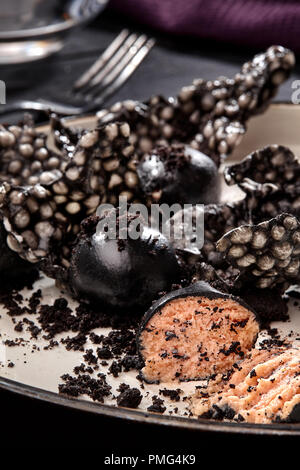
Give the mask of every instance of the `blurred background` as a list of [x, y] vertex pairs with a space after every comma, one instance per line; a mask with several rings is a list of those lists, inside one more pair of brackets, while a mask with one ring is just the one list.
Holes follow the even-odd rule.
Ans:
[[[67, 1], [46, 0], [1, 0], [0, 21], [0, 79], [6, 82], [8, 104], [19, 99], [55, 99], [74, 104], [74, 98], [70, 93], [72, 84], [97, 58], [113, 40], [120, 31], [126, 27], [133, 32], [146, 34], [156, 39], [156, 45], [127, 83], [107, 103], [129, 98], [143, 100], [154, 94], [173, 95], [184, 85], [189, 85], [194, 78], [215, 78], [221, 75], [234, 76], [242, 63], [271, 44], [279, 44], [290, 47], [296, 52], [300, 51], [300, 3], [296, 1], [270, 0], [78, 0]], [[281, 88], [276, 100], [291, 101], [291, 82], [299, 77], [299, 69], [297, 65], [294, 74]], [[4, 117], [9, 122], [16, 121], [21, 117], [21, 113]]]

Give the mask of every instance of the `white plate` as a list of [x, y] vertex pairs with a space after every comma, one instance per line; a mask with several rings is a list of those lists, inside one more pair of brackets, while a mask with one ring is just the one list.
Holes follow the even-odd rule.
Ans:
[[[140, 406], [137, 410], [122, 409], [115, 406], [115, 401], [110, 398], [105, 401], [105, 405], [94, 403], [87, 397], [80, 399], [71, 399], [58, 395], [58, 384], [63, 382], [60, 375], [67, 373], [73, 375], [73, 368], [83, 362], [83, 352], [75, 351], [67, 351], [62, 344], [50, 350], [43, 349], [48, 343], [40, 334], [37, 340], [30, 339], [30, 333], [25, 331], [18, 333], [14, 330], [14, 324], [4, 308], [0, 304], [0, 328], [2, 344], [0, 348], [0, 361], [1, 371], [0, 386], [22, 394], [64, 405], [91, 411], [101, 414], [119, 416], [130, 419], [204, 430], [268, 434], [300, 434], [300, 425], [295, 424], [269, 425], [264, 426], [230, 423], [219, 423], [206, 420], [198, 420], [184, 417], [188, 403], [182, 401], [173, 403], [163, 396], [167, 409], [164, 415], [151, 414], [147, 412], [147, 407], [152, 404], [151, 397], [163, 388], [178, 388], [178, 384], [146, 385], [143, 393], [144, 397]], [[266, 113], [251, 120], [248, 131], [241, 144], [234, 153], [230, 161], [238, 161], [251, 151], [269, 144], [281, 144], [289, 146], [296, 153], [300, 154], [300, 141], [298, 127], [300, 120], [300, 107], [286, 104], [277, 104], [271, 106]], [[52, 305], [55, 298], [62, 296], [68, 298], [71, 307], [75, 307], [77, 303], [61, 292], [54, 286], [53, 280], [45, 278], [35, 284], [35, 290], [41, 287], [43, 294], [41, 303]], [[293, 340], [300, 336], [300, 322], [299, 307], [294, 306], [291, 300], [289, 306], [290, 321], [285, 323], [274, 323], [283, 337], [293, 330]], [[139, 388], [136, 371], [122, 372], [117, 379], [107, 374], [107, 381], [112, 387], [112, 393], [116, 391], [120, 383], [124, 382]], [[95, 123], [95, 118], [85, 118], [72, 121], [73, 126], [90, 127]], [[234, 187], [229, 188], [223, 185], [223, 199], [236, 198], [239, 194]], [[200, 382], [181, 383], [179, 387], [187, 394], [191, 393]], [[19, 337], [26, 339], [21, 346], [8, 347], [3, 344], [6, 340], [14, 340]], [[107, 335], [109, 328], [103, 329], [97, 328], [94, 333]], [[95, 345], [87, 342], [84, 349], [96, 349]], [[55, 337], [58, 341], [62, 337], [73, 336], [68, 332]], [[177, 415], [167, 416], [176, 407], [180, 408]], [[25, 299], [33, 293], [25, 290], [21, 292]], [[26, 316], [37, 324], [36, 315]], [[7, 367], [10, 362], [14, 362], [14, 367]], [[107, 373], [107, 367], [103, 367], [103, 372]], [[17, 321], [22, 320], [23, 316], [17, 317]], [[37, 346], [33, 352], [33, 345]], [[262, 332], [263, 338], [266, 333]]]

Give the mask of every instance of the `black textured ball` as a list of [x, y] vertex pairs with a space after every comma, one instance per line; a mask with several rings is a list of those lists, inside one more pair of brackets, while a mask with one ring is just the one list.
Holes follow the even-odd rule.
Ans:
[[219, 186], [218, 171], [216, 166], [212, 159], [195, 149], [179, 144], [168, 147], [159, 147], [150, 154], [145, 155], [137, 167], [137, 172], [139, 177], [141, 190], [150, 197], [153, 193], [161, 192], [160, 201], [171, 204], [177, 203], [184, 204], [192, 204], [201, 203], [206, 204], [218, 202], [219, 192]]
[[120, 309], [149, 305], [153, 299], [157, 298], [158, 293], [169, 288], [173, 282], [177, 282], [180, 278], [181, 271], [174, 250], [163, 234], [146, 226], [141, 226], [139, 239], [111, 239], [107, 231], [97, 229], [95, 225], [92, 230], [88, 227], [88, 234], [84, 229], [79, 235], [77, 243], [73, 250], [70, 269], [70, 280], [73, 291], [78, 297], [87, 299], [93, 302], [99, 302]]

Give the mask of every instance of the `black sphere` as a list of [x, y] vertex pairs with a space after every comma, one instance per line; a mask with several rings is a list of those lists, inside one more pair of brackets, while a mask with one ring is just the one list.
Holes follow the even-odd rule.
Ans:
[[142, 226], [139, 239], [111, 239], [105, 231], [91, 232], [79, 235], [77, 243], [73, 250], [70, 269], [70, 279], [72, 288], [77, 297], [83, 298], [93, 302], [99, 302], [119, 309], [140, 307], [150, 305], [151, 301], [157, 297], [158, 293], [169, 288], [173, 282], [177, 282], [180, 278], [180, 268], [174, 250], [167, 239], [159, 232], [150, 228]]
[[146, 194], [150, 196], [153, 192], [161, 191], [161, 195], [160, 202], [164, 202], [170, 204], [178, 203], [183, 204], [206, 204], [218, 202], [219, 188], [218, 170], [212, 159], [195, 149], [180, 144], [169, 147], [159, 147], [150, 154], [145, 155], [137, 167], [137, 172], [139, 177], [141, 190]]

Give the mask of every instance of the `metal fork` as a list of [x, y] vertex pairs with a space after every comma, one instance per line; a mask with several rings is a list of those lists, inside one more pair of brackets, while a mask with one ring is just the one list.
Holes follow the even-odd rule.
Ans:
[[58, 102], [39, 99], [38, 101], [18, 100], [4, 107], [0, 106], [0, 115], [23, 110], [34, 111], [54, 112], [60, 115], [69, 116], [73, 115], [86, 114], [100, 108], [107, 99], [113, 94], [127, 81], [147, 55], [155, 44], [155, 40], [144, 35], [138, 35], [130, 32], [125, 28], [114, 40], [93, 64], [74, 84], [71, 91], [74, 97], [79, 97], [87, 103], [82, 106], [73, 106]]

